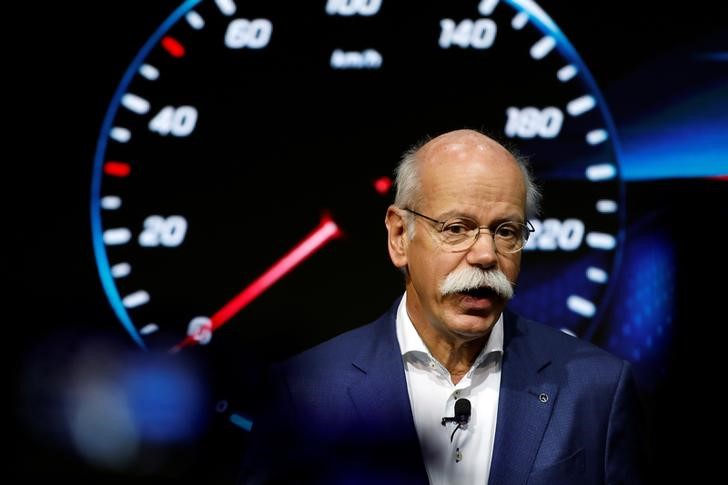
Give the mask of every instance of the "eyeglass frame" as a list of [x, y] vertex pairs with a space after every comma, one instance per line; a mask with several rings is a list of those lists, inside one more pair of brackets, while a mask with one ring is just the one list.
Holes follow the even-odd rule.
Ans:
[[[504, 251], [505, 254], [514, 254], [523, 250], [530, 236], [535, 230], [530, 220], [527, 219], [522, 223], [510, 220], [502, 222], [496, 226], [495, 230], [491, 230], [488, 226], [480, 225], [476, 226], [477, 231], [471, 241], [470, 245], [465, 248], [457, 250], [453, 250], [450, 252], [464, 252], [470, 250], [476, 243], [483, 229], [487, 230], [493, 241], [494, 247], [498, 253], [498, 244], [495, 238], [499, 228], [505, 224], [518, 224], [526, 228], [522, 236], [523, 244], [520, 248], [513, 251]], [[401, 209], [439, 225], [438, 234], [442, 235], [446, 223], [453, 219], [457, 219], [457, 217], [441, 221], [428, 216], [406, 207]], [[467, 217], [460, 217], [459, 218], [471, 221], [477, 224], [477, 221]], [[447, 242], [441, 241], [442, 245], [447, 246]]]

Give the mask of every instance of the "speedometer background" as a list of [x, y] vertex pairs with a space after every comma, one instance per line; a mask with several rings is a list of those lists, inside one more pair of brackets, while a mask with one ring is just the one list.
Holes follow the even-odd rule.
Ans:
[[[15, 233], [24, 256], [19, 278], [22, 297], [13, 303], [22, 318], [16, 404], [20, 434], [18, 477], [64, 475], [124, 480], [143, 476], [172, 481], [215, 481], [234, 475], [234, 459], [245, 447], [244, 395], [255, 392], [252, 366], [259, 354], [240, 355], [241, 342], [222, 340], [211, 354], [195, 353], [181, 358], [189, 374], [171, 368], [173, 377], [141, 382], [133, 376], [165, 375], [166, 365], [135, 357], [138, 351], [119, 325], [100, 286], [89, 235], [88, 194], [96, 137], [116, 87], [136, 52], [178, 4], [174, 2], [120, 2], [116, 5], [68, 6], [44, 14], [37, 32], [53, 33], [32, 39], [24, 61], [30, 65], [32, 55], [44, 54], [35, 69], [39, 83], [30, 96], [33, 114], [41, 113], [49, 128], [28, 147], [31, 170], [22, 172], [24, 184], [34, 195], [12, 207], [28, 225]], [[698, 368], [709, 369], [715, 343], [698, 338], [721, 320], [705, 276], [723, 261], [718, 227], [726, 219], [726, 60], [725, 30], [719, 15], [696, 6], [686, 13], [613, 3], [605, 11], [590, 10], [590, 5], [539, 2], [579, 52], [605, 96], [622, 144], [621, 175], [626, 185], [625, 238], [621, 266], [610, 282], [613, 294], [601, 310], [604, 324], [588, 335], [594, 342], [635, 363], [649, 412], [655, 456], [662, 465], [678, 454], [667, 442], [677, 436], [690, 436], [691, 428], [670, 420], [675, 411], [685, 415], [704, 408], [699, 384], [686, 385], [687, 376], [694, 380]], [[129, 379], [138, 390], [133, 410], [172, 407], [164, 395], [151, 392], [161, 381], [180, 391], [178, 400], [201, 412], [197, 423], [184, 422], [185, 413], [168, 413], [167, 429], [138, 428], [142, 448], [111, 450], [118, 455], [88, 454], [89, 445], [99, 444], [73, 424], [101, 408], [112, 392], [89, 408], [78, 404], [94, 390], [109, 384], [103, 377], [104, 365], [111, 376]], [[123, 427], [135, 417], [121, 412], [96, 425], [102, 437], [135, 443]], [[356, 314], [345, 325], [354, 326], [384, 310], [379, 303]], [[304, 344], [297, 341], [263, 357], [278, 358]], [[118, 369], [120, 361], [140, 368], [132, 377]], [[366, 243], [376, 256], [386, 257], [375, 238]], [[141, 422], [159, 422], [159, 416], [142, 414]], [[327, 337], [325, 332], [315, 338], [299, 329], [297, 334], [313, 340]], [[392, 142], [410, 144], [394, 132]], [[249, 223], [250, 212], [240, 215], [241, 224]], [[384, 263], [382, 279], [392, 278]]]

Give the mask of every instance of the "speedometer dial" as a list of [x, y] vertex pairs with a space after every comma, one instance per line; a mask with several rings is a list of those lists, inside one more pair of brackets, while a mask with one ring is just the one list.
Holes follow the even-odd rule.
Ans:
[[599, 327], [599, 316], [619, 259], [624, 208], [615, 134], [606, 104], [577, 52], [546, 13], [531, 1], [424, 2], [373, 0], [330, 0], [321, 2], [189, 1], [182, 4], [153, 34], [130, 65], [110, 105], [98, 140], [91, 194], [94, 247], [101, 280], [114, 311], [133, 339], [142, 347], [169, 350], [231, 338], [256, 343], [272, 336], [315, 339], [335, 333], [344, 315], [355, 325], [377, 315], [403, 288], [386, 257], [382, 219], [390, 198], [387, 181], [402, 151], [422, 137], [461, 127], [485, 129], [527, 154], [543, 187], [545, 206], [527, 250], [513, 305], [520, 313], [587, 337]]

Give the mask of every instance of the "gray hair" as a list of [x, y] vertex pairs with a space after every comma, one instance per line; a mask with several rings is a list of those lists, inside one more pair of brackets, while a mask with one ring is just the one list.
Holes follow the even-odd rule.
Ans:
[[[423, 197], [421, 186], [417, 153], [429, 140], [429, 138], [416, 144], [404, 153], [395, 171], [395, 182], [396, 192], [394, 205], [400, 208], [417, 208]], [[505, 147], [515, 160], [523, 175], [526, 188], [526, 201], [525, 214], [527, 219], [531, 219], [537, 216], [540, 210], [541, 194], [532, 174], [527, 158], [521, 155], [513, 147]], [[414, 236], [414, 216], [407, 211], [405, 218], [410, 239]]]

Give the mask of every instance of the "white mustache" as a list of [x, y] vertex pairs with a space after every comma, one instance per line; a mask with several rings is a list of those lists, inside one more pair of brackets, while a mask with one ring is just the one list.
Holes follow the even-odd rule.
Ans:
[[503, 298], [507, 300], [511, 299], [514, 293], [513, 286], [508, 280], [503, 272], [497, 269], [485, 270], [474, 267], [466, 267], [449, 273], [440, 286], [440, 291], [443, 296], [484, 287], [490, 288]]

